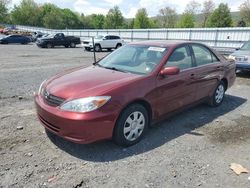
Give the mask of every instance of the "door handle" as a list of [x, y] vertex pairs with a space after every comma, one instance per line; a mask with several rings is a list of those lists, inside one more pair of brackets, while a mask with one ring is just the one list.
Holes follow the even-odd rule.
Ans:
[[191, 79], [195, 79], [195, 74], [192, 73], [190, 76]]
[[219, 70], [223, 70], [223, 66], [217, 66], [216, 69]]

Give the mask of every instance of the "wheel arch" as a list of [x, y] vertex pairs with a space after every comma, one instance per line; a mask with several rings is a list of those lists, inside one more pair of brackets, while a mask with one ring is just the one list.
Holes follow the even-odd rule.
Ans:
[[[130, 106], [134, 104], [139, 104], [141, 105], [147, 110], [149, 119], [149, 125], [150, 125], [152, 121], [152, 117], [153, 113], [152, 108], [149, 102], [144, 99], [136, 99], [132, 101], [131, 101], [124, 106], [120, 112], [117, 119], [116, 120], [115, 126], [116, 126], [116, 124], [119, 119], [121, 115], [124, 111], [126, 109]], [[113, 133], [114, 136], [114, 132], [115, 128], [114, 126]]]
[[220, 80], [225, 84], [225, 90], [229, 89], [228, 88], [228, 81], [225, 77]]

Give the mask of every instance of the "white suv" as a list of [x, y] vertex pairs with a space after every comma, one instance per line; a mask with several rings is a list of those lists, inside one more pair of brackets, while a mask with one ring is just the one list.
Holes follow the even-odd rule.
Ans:
[[[106, 49], [110, 51], [112, 50], [110, 49], [115, 49], [120, 47], [125, 44], [124, 40], [122, 40], [119, 36], [111, 35], [107, 35], [103, 36], [99, 35], [94, 38], [94, 47], [95, 51], [99, 52], [103, 50], [101, 49]], [[93, 47], [92, 39], [88, 39], [83, 41], [83, 46], [85, 49], [85, 50], [89, 51], [94, 48]]]

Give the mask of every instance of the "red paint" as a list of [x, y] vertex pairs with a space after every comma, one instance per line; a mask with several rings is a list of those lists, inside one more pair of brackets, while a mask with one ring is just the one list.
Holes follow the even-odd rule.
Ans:
[[[38, 116], [45, 128], [54, 133], [64, 138], [77, 143], [90, 143], [99, 140], [112, 138], [113, 131], [116, 121], [123, 109], [133, 102], [143, 101], [149, 104], [152, 110], [152, 121], [156, 121], [167, 114], [206, 97], [211, 96], [215, 88], [221, 79], [226, 79], [228, 83], [228, 88], [232, 85], [235, 79], [235, 64], [227, 61], [223, 58], [219, 56], [220, 62], [201, 67], [195, 67], [180, 71], [175, 66], [164, 70], [163, 66], [174, 49], [180, 45], [188, 45], [193, 43], [183, 42], [155, 41], [140, 42], [132, 43], [132, 45], [145, 45], [152, 46], [167, 47], [168, 51], [154, 71], [148, 75], [139, 75], [114, 71], [95, 66], [91, 66], [87, 68], [78, 68], [64, 72], [52, 78], [46, 82], [44, 86], [48, 92], [55, 96], [65, 99], [66, 101], [74, 99], [92, 96], [111, 96], [111, 100], [107, 102], [104, 106], [94, 111], [85, 113], [80, 113], [63, 111], [58, 107], [48, 105], [41, 94], [36, 94], [35, 100]], [[162, 74], [169, 75], [164, 77]]]

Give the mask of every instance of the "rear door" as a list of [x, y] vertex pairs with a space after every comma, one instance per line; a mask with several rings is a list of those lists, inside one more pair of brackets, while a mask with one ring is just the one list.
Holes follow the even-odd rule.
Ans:
[[158, 115], [161, 116], [167, 113], [175, 110], [191, 103], [195, 100], [196, 92], [196, 86], [192, 79], [194, 74], [194, 70], [193, 69], [194, 65], [190, 49], [188, 45], [186, 45], [176, 48], [170, 56], [165, 65], [165, 67], [171, 67], [176, 66], [180, 68], [180, 73], [177, 75], [170, 75], [164, 78], [158, 75], [157, 83], [157, 87], [156, 91], [157, 95], [156, 99], [157, 103]]
[[195, 71], [195, 75], [193, 79], [197, 82], [197, 91], [196, 100], [198, 100], [208, 96], [212, 94], [218, 83], [224, 73], [224, 66], [214, 54], [210, 49], [202, 45], [196, 44], [192, 44], [191, 47], [194, 56], [194, 60], [196, 65]]

